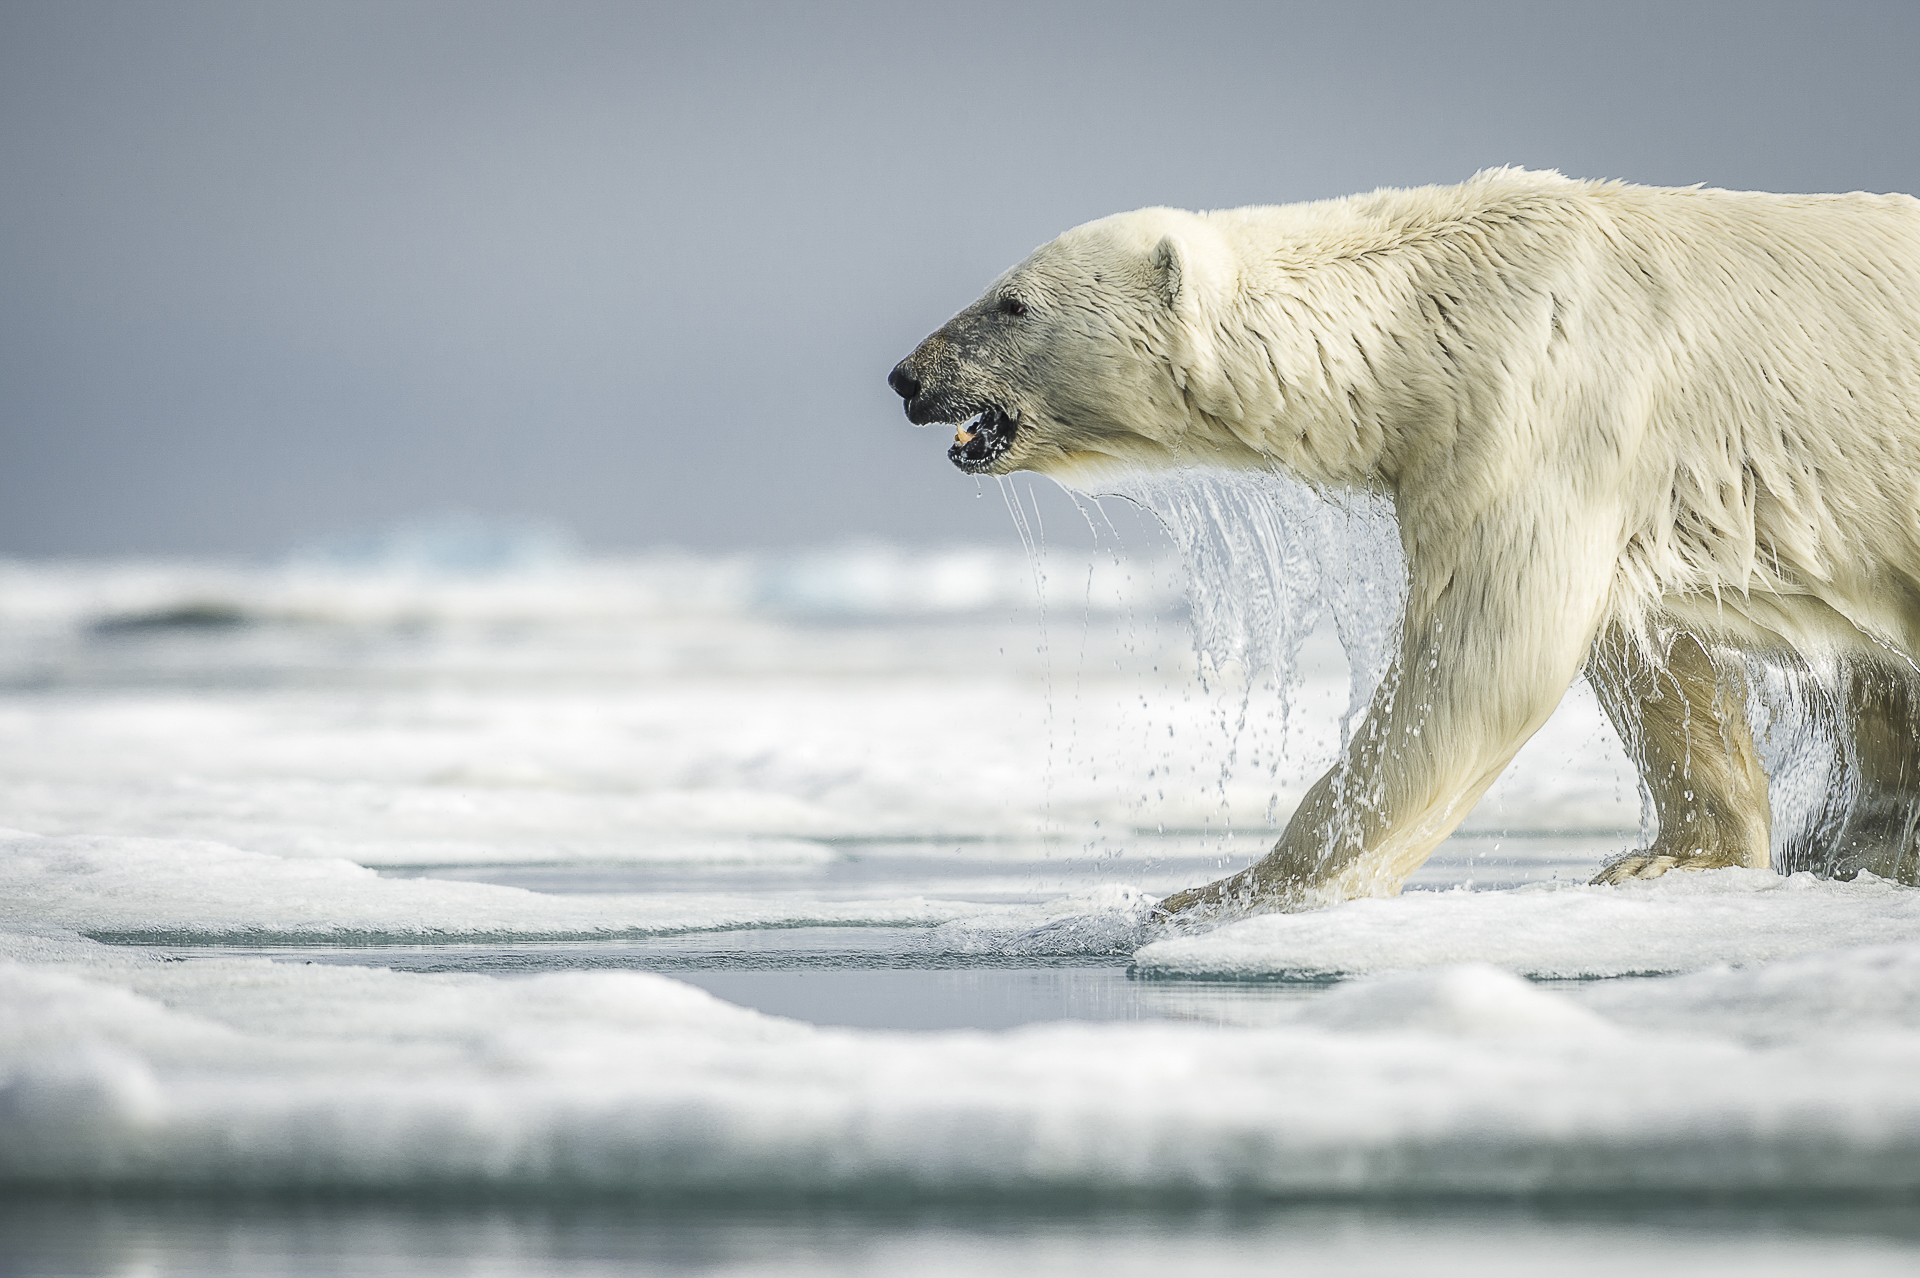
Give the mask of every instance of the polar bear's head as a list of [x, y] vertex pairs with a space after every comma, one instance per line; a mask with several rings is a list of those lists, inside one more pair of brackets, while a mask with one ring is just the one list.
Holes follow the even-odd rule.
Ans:
[[1162, 467], [1177, 462], [1194, 413], [1188, 389], [1211, 357], [1210, 317], [1237, 287], [1237, 263], [1221, 231], [1203, 215], [1156, 207], [1110, 217], [1075, 228], [1038, 250], [993, 283], [979, 299], [922, 342], [888, 377], [914, 424], [949, 423], [958, 429], [948, 457], [963, 471], [983, 475], [1031, 469], [1065, 478], [1133, 467]]

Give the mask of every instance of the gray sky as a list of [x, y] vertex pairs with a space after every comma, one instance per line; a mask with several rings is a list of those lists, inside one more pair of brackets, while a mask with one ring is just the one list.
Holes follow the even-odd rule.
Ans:
[[1079, 221], [1146, 203], [1209, 207], [1327, 197], [1378, 186], [1449, 182], [1503, 162], [1645, 182], [1788, 190], [1920, 190], [1920, 4], [1894, 3], [963, 4], [153, 3], [5, 2], [0, 32], [0, 553], [268, 552], [309, 536], [447, 508], [561, 521], [596, 546], [782, 546], [874, 535], [929, 543], [1012, 539], [1000, 496], [947, 466], [943, 434], [908, 428], [883, 379], [892, 363], [1028, 249]]

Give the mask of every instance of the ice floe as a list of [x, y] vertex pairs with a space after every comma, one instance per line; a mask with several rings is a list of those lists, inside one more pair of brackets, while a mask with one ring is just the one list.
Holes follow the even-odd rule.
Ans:
[[[994, 908], [915, 899], [841, 901], [720, 895], [548, 894], [492, 884], [425, 879], [390, 879], [345, 860], [277, 857], [218, 844], [173, 840], [87, 836], [44, 838], [19, 832], [0, 833], [0, 926], [62, 928], [115, 939], [181, 943], [372, 942], [640, 937], [726, 928], [822, 925], [930, 924], [997, 913]], [[1032, 909], [1012, 911], [1016, 919], [1030, 920]]]
[[1786, 878], [1760, 869], [1679, 873], [1617, 887], [1548, 882], [1493, 892], [1408, 892], [1393, 898], [1356, 900], [1324, 911], [1251, 917], [1195, 934], [1169, 936], [1143, 945], [1134, 956], [1137, 971], [1153, 976], [1227, 979], [1304, 978], [1392, 971], [1443, 964], [1483, 962], [1536, 978], [1592, 978], [1689, 971], [1721, 963], [1755, 963], [1847, 945], [1920, 940], [1920, 892], [1863, 874], [1852, 882], [1823, 881], [1803, 872]]
[[[1861, 1033], [1821, 1032], [1762, 1045], [1717, 1025], [1642, 1026], [1699, 993], [1658, 978], [1618, 986], [1604, 1010], [1487, 968], [1445, 968], [1345, 985], [1289, 1025], [1238, 1031], [1165, 1023], [1041, 1026], [1003, 1034], [826, 1031], [729, 1007], [672, 979], [644, 973], [562, 973], [509, 981], [219, 957], [175, 962], [70, 936], [0, 937], [0, 1179], [14, 1185], [413, 1191], [620, 1192], [651, 1198], [718, 1196], [1220, 1196], [1348, 1193], [1691, 1192], [1909, 1192], [1920, 1188], [1920, 1029], [1907, 1014]], [[1786, 1016], [1836, 978], [1879, 981], [1902, 1008], [1915, 1006], [1920, 972], [1909, 953], [1898, 963], [1881, 950], [1831, 953], [1818, 965], [1779, 969], [1774, 1000], [1747, 1001], [1747, 1017]], [[1742, 981], [1744, 973], [1710, 973], [1688, 980]]]

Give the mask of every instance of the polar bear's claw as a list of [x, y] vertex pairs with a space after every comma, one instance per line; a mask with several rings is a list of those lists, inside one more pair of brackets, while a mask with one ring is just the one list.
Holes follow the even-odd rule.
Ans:
[[1591, 885], [1615, 885], [1638, 879], [1650, 879], [1658, 877], [1681, 863], [1677, 857], [1663, 855], [1631, 855], [1612, 862], [1602, 868], [1590, 881]]
[[1699, 848], [1680, 854], [1656, 852], [1652, 850], [1626, 855], [1606, 864], [1590, 881], [1590, 885], [1616, 885], [1631, 881], [1657, 878], [1674, 869], [1696, 871], [1726, 868], [1746, 864], [1745, 860], [1735, 854]]

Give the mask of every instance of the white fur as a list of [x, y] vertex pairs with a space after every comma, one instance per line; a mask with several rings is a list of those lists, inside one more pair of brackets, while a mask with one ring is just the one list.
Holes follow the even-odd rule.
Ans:
[[1903, 195], [1781, 195], [1643, 187], [1506, 168], [1454, 187], [1389, 190], [1322, 203], [1191, 213], [1156, 208], [1109, 217], [1063, 234], [994, 285], [1032, 303], [1020, 367], [999, 384], [1023, 429], [997, 470], [1036, 469], [1085, 484], [1114, 467], [1185, 465], [1280, 466], [1317, 485], [1364, 487], [1393, 496], [1409, 563], [1410, 589], [1400, 676], [1377, 702], [1344, 772], [1303, 805], [1276, 856], [1292, 847], [1291, 903], [1396, 890], [1546, 719], [1607, 629], [1645, 637], [1651, 623], [1691, 631], [1704, 642], [1822, 654], [1876, 648], [1913, 660], [1920, 645], [1920, 205]]

